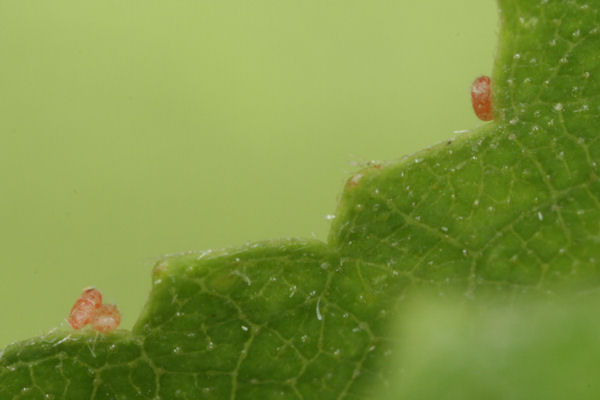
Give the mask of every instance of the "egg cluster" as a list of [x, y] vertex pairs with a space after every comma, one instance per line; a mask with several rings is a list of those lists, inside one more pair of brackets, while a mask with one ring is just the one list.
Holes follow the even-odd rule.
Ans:
[[102, 304], [102, 295], [96, 288], [86, 288], [82, 293], [73, 306], [70, 312], [68, 320], [73, 329], [80, 329], [91, 323], [92, 328], [99, 332], [110, 332], [116, 329], [120, 323], [121, 319], [121, 315], [116, 305], [110, 304]]

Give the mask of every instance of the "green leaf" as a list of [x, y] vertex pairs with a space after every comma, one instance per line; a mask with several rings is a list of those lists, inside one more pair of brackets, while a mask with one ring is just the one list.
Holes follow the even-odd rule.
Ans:
[[596, 262], [600, 260], [598, 243], [600, 192], [596, 163], [600, 155], [597, 131], [600, 120], [600, 36], [598, 16], [599, 2], [504, 0], [500, 2], [502, 25], [499, 54], [492, 83], [497, 121], [480, 130], [398, 161], [368, 168], [355, 175], [347, 184], [330, 240], [342, 255], [379, 264], [392, 264], [419, 281], [450, 281], [452, 286], [462, 285], [472, 295], [487, 287], [518, 290], [547, 290], [558, 285], [582, 282], [595, 287], [598, 283]]
[[497, 120], [478, 130], [399, 161], [369, 166], [349, 179], [345, 187], [328, 244], [299, 240], [280, 240], [220, 251], [193, 252], [163, 259], [155, 266], [150, 299], [133, 331], [108, 334], [58, 332], [7, 347], [0, 358], [0, 398], [15, 399], [206, 399], [372, 398], [375, 386], [389, 385], [388, 362], [395, 346], [389, 323], [412, 292], [433, 289], [438, 293], [459, 292], [480, 300], [492, 294], [513, 298], [522, 293], [564, 292], [598, 287], [600, 185], [596, 174], [600, 148], [595, 135], [600, 118], [600, 39], [598, 15], [600, 2], [501, 0], [502, 24], [499, 53], [492, 82]]

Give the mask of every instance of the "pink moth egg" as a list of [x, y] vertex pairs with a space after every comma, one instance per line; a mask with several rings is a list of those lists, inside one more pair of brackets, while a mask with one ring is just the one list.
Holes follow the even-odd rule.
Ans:
[[121, 320], [121, 316], [119, 311], [116, 305], [110, 304], [102, 304], [99, 308], [95, 310], [91, 322], [93, 329], [100, 332], [110, 332], [116, 329], [119, 325]]
[[491, 80], [489, 76], [480, 76], [472, 83], [471, 94], [472, 104], [474, 111], [478, 118], [484, 121], [489, 121], [494, 119], [494, 113], [492, 101]]
[[94, 288], [86, 288], [72, 307], [68, 319], [69, 324], [75, 329], [80, 329], [91, 322], [95, 309], [101, 306], [102, 302], [102, 296], [100, 292]]
[[94, 304], [88, 300], [80, 298], [75, 302], [70, 312], [69, 316], [67, 320], [73, 329], [81, 329], [90, 322], [95, 309], [96, 308]]

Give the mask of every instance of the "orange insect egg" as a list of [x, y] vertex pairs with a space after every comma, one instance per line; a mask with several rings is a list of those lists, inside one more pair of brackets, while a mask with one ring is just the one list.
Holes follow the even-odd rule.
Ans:
[[108, 304], [104, 304], [94, 311], [92, 319], [91, 321], [92, 328], [97, 331], [105, 333], [110, 332], [116, 329], [119, 325], [121, 320], [121, 316], [119, 311], [116, 305]]
[[478, 118], [484, 121], [489, 121], [494, 119], [494, 113], [492, 101], [491, 80], [489, 76], [480, 76], [472, 83], [471, 94], [472, 104], [474, 111]]
[[96, 308], [94, 304], [88, 300], [79, 298], [73, 306], [71, 310], [67, 321], [73, 329], [81, 329], [91, 321], [93, 315]]
[[96, 307], [100, 307], [102, 304], [102, 294], [96, 289], [92, 287], [90, 288], [85, 289], [80, 297], [80, 298], [88, 300], [93, 303]]
[[91, 322], [93, 318], [95, 310], [102, 305], [102, 296], [100, 292], [93, 288], [84, 289], [84, 290], [71, 309], [67, 322], [75, 329], [80, 329]]

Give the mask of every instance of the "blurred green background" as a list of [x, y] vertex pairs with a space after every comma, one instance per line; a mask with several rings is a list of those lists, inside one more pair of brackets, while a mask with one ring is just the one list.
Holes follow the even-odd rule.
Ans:
[[0, 247], [0, 348], [12, 341], [34, 336], [61, 325], [82, 288], [92, 284], [103, 292], [107, 301], [117, 303], [123, 314], [123, 328], [132, 327], [150, 288], [150, 269], [157, 258], [166, 253], [238, 245], [248, 241], [290, 236], [326, 238], [329, 223], [323, 217], [334, 212], [339, 191], [350, 173], [369, 160], [395, 159], [479, 125], [470, 107], [469, 87], [475, 76], [491, 73], [498, 27], [494, 0], [367, 1], [363, 0], [151, 1], [61, 1], [0, 0]]
[[410, 399], [415, 400], [588, 400], [600, 398], [600, 389], [598, 360], [600, 356], [600, 321], [597, 316], [600, 305], [600, 294], [592, 291], [559, 298], [546, 298], [521, 296], [515, 304], [503, 296], [486, 298], [485, 302], [466, 302], [463, 293], [440, 296], [430, 292], [425, 296], [409, 300], [396, 324], [396, 331], [391, 337], [398, 339], [389, 354], [394, 356], [387, 372], [390, 376], [389, 383], [377, 385], [379, 395], [373, 398], [384, 400]]

